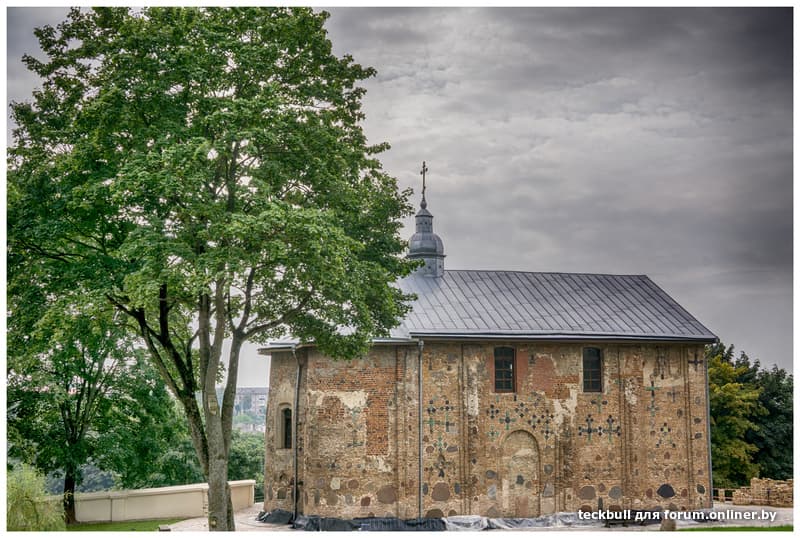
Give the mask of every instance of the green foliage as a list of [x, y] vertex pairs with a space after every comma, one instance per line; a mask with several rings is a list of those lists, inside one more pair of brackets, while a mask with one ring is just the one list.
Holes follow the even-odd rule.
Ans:
[[[34, 281], [28, 284], [27, 298], [36, 292], [40, 301], [34, 306], [38, 316], [26, 316], [35, 309], [32, 304], [21, 305], [21, 295], [10, 295], [9, 329], [17, 336], [9, 346], [7, 378], [9, 455], [31, 464], [45, 473], [58, 473], [69, 521], [74, 520], [74, 506], [71, 500], [83, 481], [82, 472], [90, 461], [105, 471], [113, 471], [123, 477], [144, 472], [148, 465], [173, 440], [176, 421], [174, 405], [162, 381], [147, 360], [142, 350], [137, 350], [129, 333], [106, 303], [95, 304], [85, 295], [67, 289], [50, 294], [42, 283]], [[28, 275], [23, 268], [10, 263], [12, 281], [19, 287]]]
[[732, 487], [745, 484], [754, 476], [758, 475], [758, 466], [752, 462], [757, 447], [745, 440], [745, 433], [758, 425], [751, 419], [764, 412], [758, 402], [759, 390], [753, 386], [737, 382], [737, 376], [743, 374], [743, 368], [737, 368], [718, 354], [710, 358], [709, 367], [709, 380], [711, 415], [711, 438], [714, 487]]
[[123, 446], [108, 446], [107, 457], [107, 466], [115, 471], [115, 486], [124, 489], [134, 489], [198, 483], [206, 481], [194, 453], [185, 418], [181, 414], [174, 400], [167, 395], [163, 403], [154, 400], [149, 403], [157, 412], [147, 413], [131, 431], [131, 435]]
[[749, 484], [750, 479], [755, 476], [783, 479], [791, 477], [793, 468], [792, 405], [793, 378], [782, 369], [762, 370], [758, 360], [752, 362], [744, 352], [735, 358], [734, 347], [719, 343], [708, 347], [711, 422], [713, 477], [715, 487], [736, 487]]
[[[99, 468], [91, 461], [81, 466], [79, 470], [79, 475], [81, 478], [80, 484], [76, 484], [76, 493], [85, 493], [110, 490], [114, 489], [115, 481], [113, 472], [103, 470]], [[62, 470], [49, 472], [46, 478], [46, 487], [49, 494], [62, 494], [64, 486], [64, 474]]]
[[264, 492], [264, 466], [265, 448], [264, 435], [260, 433], [247, 433], [234, 430], [232, 436], [232, 441], [229, 459], [229, 480], [236, 480], [255, 479], [255, 494], [256, 498], [263, 498]]
[[65, 529], [64, 515], [59, 502], [47, 499], [44, 476], [28, 465], [23, 465], [8, 472], [7, 477], [7, 531], [56, 531]]
[[782, 369], [773, 366], [770, 370], [763, 369], [758, 371], [755, 383], [761, 390], [758, 400], [767, 413], [757, 419], [758, 428], [747, 432], [746, 439], [758, 448], [754, 461], [759, 467], [761, 476], [783, 480], [793, 478], [793, 376]]
[[171, 411], [165, 418], [167, 422], [157, 426], [164, 429], [170, 435], [168, 443], [163, 443], [158, 451], [150, 454], [150, 459], [144, 461], [138, 466], [128, 468], [135, 472], [117, 474], [117, 486], [126, 489], [133, 489], [201, 483], [206, 480], [200, 467], [189, 435], [185, 417], [182, 416], [174, 401], [170, 407]]
[[[402, 257], [405, 244], [399, 236], [402, 217], [410, 213], [407, 191], [399, 194], [395, 180], [384, 172], [376, 156], [388, 146], [368, 144], [360, 126], [363, 89], [357, 85], [375, 71], [334, 55], [324, 27], [327, 15], [304, 8], [123, 8], [72, 9], [63, 24], [36, 30], [45, 59], [22, 59], [43, 81], [32, 102], [11, 104], [16, 129], [9, 153], [8, 192], [8, 255], [16, 315], [24, 325], [37, 317], [27, 305], [47, 303], [50, 296], [72, 289], [98, 304], [103, 300], [131, 322], [161, 377], [184, 407], [201, 468], [211, 484], [208, 512], [225, 528], [224, 460], [230, 441], [239, 352], [246, 341], [261, 342], [289, 332], [334, 357], [353, 358], [363, 353], [373, 337], [386, 334], [408, 310], [407, 299], [392, 283], [416, 265]], [[221, 403], [213, 389], [224, 370], [229, 376]], [[230, 352], [224, 357], [222, 342], [230, 339]], [[24, 344], [24, 333], [8, 337]]]

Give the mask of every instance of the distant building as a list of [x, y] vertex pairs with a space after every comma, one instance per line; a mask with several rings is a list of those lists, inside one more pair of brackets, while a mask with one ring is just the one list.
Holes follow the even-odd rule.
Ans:
[[266, 412], [267, 402], [268, 388], [264, 387], [238, 387], [236, 393], [234, 404], [235, 414], [242, 413], [263, 414]]

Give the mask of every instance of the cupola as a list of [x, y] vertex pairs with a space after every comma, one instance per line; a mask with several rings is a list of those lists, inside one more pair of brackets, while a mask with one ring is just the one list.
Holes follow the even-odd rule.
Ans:
[[415, 217], [416, 225], [416, 231], [409, 241], [409, 249], [408, 258], [425, 260], [425, 265], [417, 270], [424, 275], [434, 277], [441, 277], [444, 273], [444, 251], [442, 239], [433, 232], [433, 216], [428, 210], [425, 195], [426, 186], [425, 182], [426, 174], [428, 170], [424, 161], [421, 173], [423, 180], [422, 198], [420, 208]]

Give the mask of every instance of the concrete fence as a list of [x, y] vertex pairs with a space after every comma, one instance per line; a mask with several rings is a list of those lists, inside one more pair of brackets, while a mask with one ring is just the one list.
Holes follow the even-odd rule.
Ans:
[[[81, 522], [112, 522], [136, 520], [202, 517], [207, 515], [208, 497], [208, 483], [133, 490], [110, 491], [91, 493], [80, 493], [76, 495], [76, 519]], [[234, 511], [253, 506], [255, 480], [229, 481]]]

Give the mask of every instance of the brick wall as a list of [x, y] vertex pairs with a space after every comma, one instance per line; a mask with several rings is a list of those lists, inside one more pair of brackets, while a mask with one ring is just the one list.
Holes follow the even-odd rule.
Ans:
[[[603, 392], [582, 392], [582, 344], [483, 342], [471, 343], [427, 341], [421, 358], [423, 387], [421, 407], [417, 381], [419, 361], [417, 346], [376, 346], [366, 359], [339, 363], [309, 350], [307, 372], [301, 387], [301, 502], [305, 513], [346, 517], [381, 516], [417, 517], [419, 454], [418, 420], [422, 417], [422, 516], [437, 517], [459, 514], [480, 514], [490, 516], [531, 516], [567, 510], [609, 508], [697, 508], [711, 505], [708, 466], [706, 379], [701, 346], [596, 344], [603, 356]], [[279, 400], [292, 402], [295, 366], [291, 355], [273, 355], [267, 435], [267, 509], [286, 506], [287, 476], [291, 476], [291, 460], [274, 447]], [[515, 348], [515, 393], [494, 392], [494, 347], [503, 345]]]

